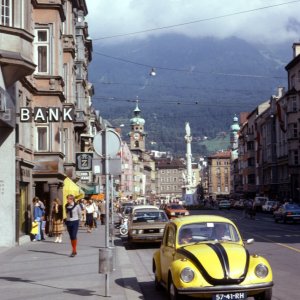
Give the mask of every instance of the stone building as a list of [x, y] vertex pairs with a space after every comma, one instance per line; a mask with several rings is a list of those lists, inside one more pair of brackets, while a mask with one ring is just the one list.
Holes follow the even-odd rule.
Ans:
[[35, 195], [45, 202], [48, 217], [51, 213], [51, 203], [55, 197], [62, 199], [65, 178], [76, 180], [75, 163], [75, 153], [82, 150], [81, 135], [90, 131], [92, 125], [89, 120], [93, 112], [91, 108], [92, 85], [87, 81], [87, 68], [92, 56], [92, 43], [88, 36], [88, 26], [84, 19], [88, 12], [85, 0], [51, 1], [46, 2], [38, 0], [29, 1], [13, 0], [0, 3], [1, 18], [0, 23], [0, 83], [1, 87], [0, 116], [1, 129], [0, 134], [0, 156], [7, 158], [0, 161], [0, 169], [8, 171], [0, 173], [0, 196], [5, 202], [8, 208], [0, 218], [0, 228], [5, 229], [5, 234], [0, 233], [0, 246], [12, 246], [23, 241], [30, 229], [31, 221], [31, 201]]
[[228, 197], [230, 194], [230, 175], [231, 153], [228, 149], [225, 151], [220, 151], [208, 157], [208, 195], [214, 199], [222, 197]]

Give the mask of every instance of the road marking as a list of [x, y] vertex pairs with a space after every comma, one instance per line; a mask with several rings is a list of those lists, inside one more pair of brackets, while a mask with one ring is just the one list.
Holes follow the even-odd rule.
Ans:
[[253, 234], [251, 235], [256, 236], [266, 241], [271, 242], [275, 244], [286, 248], [294, 251], [300, 253], [300, 249], [295, 248], [291, 246], [285, 245], [287, 244], [278, 243], [271, 239], [266, 238], [256, 234], [250, 233], [252, 232], [246, 232], [249, 234]]

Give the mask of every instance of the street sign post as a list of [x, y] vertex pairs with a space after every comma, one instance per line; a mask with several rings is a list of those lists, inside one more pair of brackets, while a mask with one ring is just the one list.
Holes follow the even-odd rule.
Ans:
[[[109, 238], [110, 234], [110, 210], [113, 206], [112, 202], [112, 198], [110, 196], [110, 180], [111, 172], [109, 167], [111, 159], [118, 157], [121, 149], [121, 139], [117, 132], [112, 129], [106, 127], [104, 130], [96, 134], [94, 138], [93, 144], [96, 154], [100, 156], [104, 161], [104, 165], [102, 169], [102, 175], [105, 175], [105, 183], [106, 191], [105, 189], [106, 199], [105, 208], [106, 212], [105, 225], [105, 247], [107, 251], [112, 251], [113, 244], [110, 248], [110, 242]], [[105, 296], [109, 296], [109, 271], [105, 275]]]

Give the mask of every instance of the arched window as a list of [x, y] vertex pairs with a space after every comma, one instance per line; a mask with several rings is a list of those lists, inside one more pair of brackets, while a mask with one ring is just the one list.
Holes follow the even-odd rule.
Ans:
[[135, 141], [135, 147], [138, 148], [139, 148], [139, 142], [137, 141]]

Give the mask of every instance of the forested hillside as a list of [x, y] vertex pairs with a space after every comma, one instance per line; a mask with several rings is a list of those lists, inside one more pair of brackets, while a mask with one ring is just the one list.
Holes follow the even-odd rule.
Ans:
[[[130, 129], [129, 122], [135, 107], [135, 101], [138, 97], [142, 114], [146, 121], [145, 129], [148, 133], [147, 140], [148, 149], [154, 149], [181, 154], [185, 151], [184, 134], [184, 122], [190, 122], [193, 138], [193, 154], [207, 154], [207, 147], [200, 143], [203, 138], [213, 139], [221, 132], [228, 132], [234, 115], [244, 111], [252, 111], [256, 105], [270, 98], [271, 95], [276, 94], [277, 87], [286, 85], [286, 74], [284, 67], [292, 57], [291, 44], [269, 48], [261, 45], [252, 45], [242, 40], [234, 37], [222, 40], [211, 38], [194, 39], [179, 35], [169, 34], [168, 35], [130, 42], [115, 46], [111, 44], [101, 45], [94, 42], [93, 60], [89, 68], [90, 80], [95, 86], [95, 93], [93, 105], [100, 110], [101, 115], [116, 126], [124, 123], [123, 138], [125, 138]], [[156, 76], [149, 76], [151, 67], [155, 68]]]

